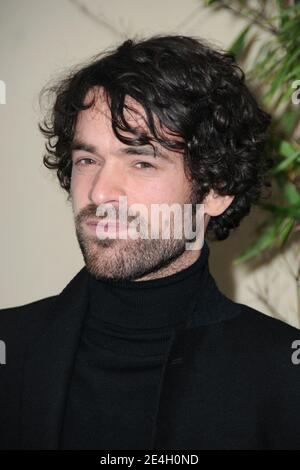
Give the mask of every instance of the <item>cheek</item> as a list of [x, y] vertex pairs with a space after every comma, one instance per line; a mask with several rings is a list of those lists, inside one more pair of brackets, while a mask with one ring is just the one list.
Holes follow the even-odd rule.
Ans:
[[143, 182], [145, 183], [137, 189], [136, 187], [132, 199], [137, 200], [146, 204], [157, 203], [172, 203], [176, 202], [180, 203], [185, 202], [188, 191], [188, 184], [180, 175], [176, 174], [171, 177], [163, 178], [162, 179], [147, 183]]
[[73, 175], [71, 179], [71, 184], [70, 188], [72, 197], [72, 203], [73, 209], [75, 213], [79, 213], [77, 212], [88, 203], [87, 186], [84, 182], [82, 178], [78, 178], [77, 176]]

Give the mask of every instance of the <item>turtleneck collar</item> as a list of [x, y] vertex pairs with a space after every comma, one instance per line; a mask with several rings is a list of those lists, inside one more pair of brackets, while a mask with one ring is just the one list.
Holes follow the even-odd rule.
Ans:
[[198, 293], [204, 295], [203, 290], [208, 272], [209, 248], [205, 240], [197, 260], [186, 268], [174, 274], [164, 277], [151, 280], [139, 281], [123, 281], [97, 280], [94, 276], [89, 275], [89, 298], [92, 315], [104, 323], [131, 330], [154, 330], [179, 326], [185, 323], [194, 305], [194, 300]]

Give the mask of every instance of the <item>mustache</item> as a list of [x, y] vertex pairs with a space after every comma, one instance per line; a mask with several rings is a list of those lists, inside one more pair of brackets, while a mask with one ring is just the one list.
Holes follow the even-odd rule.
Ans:
[[[97, 210], [99, 206], [90, 205], [85, 208], [81, 209], [79, 213], [76, 215], [75, 219], [78, 224], [85, 222], [92, 219], [93, 220], [97, 222], [98, 222], [106, 218], [108, 214], [108, 209], [103, 208], [104, 215], [99, 216], [98, 214], [97, 216]], [[127, 218], [127, 223], [134, 221], [139, 214], [133, 215], [126, 214]], [[120, 215], [118, 208], [115, 208], [114, 218], [119, 221]]]

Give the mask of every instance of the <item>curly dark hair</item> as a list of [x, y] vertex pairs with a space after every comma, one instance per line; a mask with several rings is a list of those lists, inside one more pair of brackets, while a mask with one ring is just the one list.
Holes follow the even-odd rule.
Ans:
[[[104, 88], [112, 118], [112, 127], [116, 136], [125, 144], [140, 145], [158, 143], [168, 149], [184, 152], [184, 168], [189, 170], [197, 193], [197, 201], [201, 202], [211, 188], [221, 195], [235, 195], [234, 200], [221, 215], [210, 218], [207, 230], [212, 239], [221, 240], [227, 238], [231, 229], [238, 226], [242, 218], [249, 213], [252, 204], [257, 204], [271, 184], [266, 178], [273, 161], [265, 153], [267, 130], [272, 117], [260, 108], [256, 100], [245, 83], [245, 74], [236, 63], [233, 54], [216, 48], [201, 38], [173, 35], [157, 35], [146, 39], [128, 39], [115, 49], [106, 51], [91, 58], [88, 63], [75, 68], [54, 85], [43, 89], [40, 96], [47, 92], [53, 93], [55, 101], [39, 128], [47, 140], [46, 146], [47, 152], [42, 161], [47, 168], [56, 170], [60, 185], [70, 194], [70, 185], [72, 165], [71, 148], [78, 113], [94, 104], [95, 98], [84, 103], [88, 92], [100, 86]], [[128, 106], [124, 101], [127, 94], [141, 104], [145, 112], [148, 132], [144, 133], [130, 126], [123, 115]], [[167, 127], [174, 135], [182, 138], [168, 140], [155, 125], [155, 115], [161, 125]], [[125, 137], [121, 131], [130, 132], [131, 137]]]

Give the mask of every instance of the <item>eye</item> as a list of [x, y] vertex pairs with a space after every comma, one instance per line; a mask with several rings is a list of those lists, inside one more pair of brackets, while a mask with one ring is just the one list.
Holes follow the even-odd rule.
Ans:
[[[75, 163], [75, 165], [79, 166], [80, 165], [85, 166], [89, 166], [90, 161], [91, 162], [93, 163], [94, 161], [93, 159], [85, 157], [85, 158], [78, 159]], [[89, 162], [88, 164], [84, 163], [82, 162]]]
[[137, 162], [136, 165], [142, 164], [140, 165], [147, 165], [143, 168], [145, 169], [149, 168], [153, 168], [154, 169], [155, 167], [149, 163], [148, 162], [140, 161], [142, 162]]

